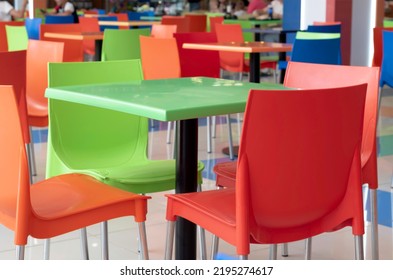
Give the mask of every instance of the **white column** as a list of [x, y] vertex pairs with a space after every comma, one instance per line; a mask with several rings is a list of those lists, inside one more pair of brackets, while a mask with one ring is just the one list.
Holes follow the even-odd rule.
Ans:
[[302, 30], [307, 28], [308, 25], [312, 25], [314, 21], [326, 21], [326, 0], [302, 0], [301, 3], [301, 12], [300, 27]]

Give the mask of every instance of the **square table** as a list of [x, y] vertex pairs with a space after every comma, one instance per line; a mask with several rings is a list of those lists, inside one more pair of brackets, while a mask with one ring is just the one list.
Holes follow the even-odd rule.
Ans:
[[[178, 139], [176, 165], [176, 193], [196, 192], [197, 188], [198, 132], [198, 118], [216, 115], [222, 115], [232, 113], [244, 112], [246, 103], [250, 89], [283, 89], [283, 85], [268, 83], [252, 83], [229, 80], [200, 77], [137, 81], [125, 83], [99, 84], [57, 87], [46, 89], [45, 97], [49, 98], [88, 105], [142, 116], [161, 121], [179, 121]], [[176, 259], [196, 259], [196, 225], [180, 217], [176, 224]]]

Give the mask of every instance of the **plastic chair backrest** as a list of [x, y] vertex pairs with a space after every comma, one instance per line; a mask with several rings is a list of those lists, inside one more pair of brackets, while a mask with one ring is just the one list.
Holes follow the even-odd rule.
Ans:
[[172, 16], [164, 15], [161, 20], [161, 24], [166, 25], [166, 24], [173, 25], [177, 25], [177, 31], [178, 33], [189, 32], [189, 20], [187, 17], [183, 16]]
[[379, 27], [375, 27], [373, 30], [373, 37], [374, 53], [373, 57], [372, 66], [379, 66], [379, 68], [382, 64], [382, 52], [383, 54], [382, 33], [384, 31], [393, 31], [393, 27], [389, 28]]
[[27, 31], [25, 26], [13, 26], [5, 25], [7, 37], [8, 51], [12, 51], [25, 50], [27, 49], [28, 37]]
[[285, 76], [284, 85], [287, 87], [308, 89], [317, 88], [325, 88], [349, 86], [357, 84], [368, 83], [367, 89], [364, 115], [362, 141], [361, 154], [361, 161], [362, 167], [369, 165], [370, 171], [373, 175], [367, 176], [367, 182], [371, 188], [378, 188], [376, 161], [376, 134], [379, 82], [380, 69], [376, 67], [350, 66], [340, 65], [331, 65], [294, 62], [289, 61], [287, 71]]
[[[79, 21], [80, 28], [82, 32], [100, 32], [100, 28], [98, 22], [98, 18], [96, 17], [81, 17], [80, 16]], [[83, 46], [84, 52], [88, 54], [93, 55], [95, 54], [95, 44], [94, 40], [83, 40]]]
[[32, 39], [39, 40], [40, 28], [40, 26], [42, 22], [42, 18], [26, 18], [25, 20], [25, 24], [29, 40], [30, 39]]
[[188, 17], [189, 27], [189, 32], [206, 32], [207, 28], [207, 15], [203, 14], [186, 14], [184, 15], [187, 19]]
[[385, 84], [392, 88], [393, 88], [393, 55], [392, 51], [393, 47], [393, 31], [383, 31], [383, 52], [381, 68], [380, 87], [383, 87]]
[[0, 85], [12, 85], [15, 95], [19, 113], [20, 117], [21, 126], [23, 131], [23, 138], [25, 143], [30, 143], [30, 133], [27, 120], [26, 89], [26, 50], [21, 51], [5, 52], [0, 52]]
[[44, 36], [46, 32], [81, 32], [81, 26], [78, 22], [78, 24], [41, 24], [40, 29], [40, 40], [52, 41], [59, 42], [64, 42], [64, 57], [63, 61], [68, 62], [76, 62], [83, 61], [83, 40], [73, 40], [63, 39], [49, 38]]
[[[244, 42], [243, 34], [242, 32], [242, 28], [240, 24], [215, 24], [216, 32], [217, 42]], [[242, 72], [244, 63], [244, 54], [239, 52], [231, 52], [219, 51], [220, 62], [221, 68], [228, 71], [237, 72]]]
[[[131, 160], [146, 159], [146, 151], [148, 136], [148, 123], [146, 118], [115, 111], [75, 103], [58, 101], [50, 99], [50, 116], [51, 120], [49, 132], [51, 147], [48, 151], [48, 159], [55, 160], [61, 159], [62, 164], [47, 164], [47, 178], [64, 172], [64, 170], [74, 169], [90, 169], [117, 166]], [[71, 85], [94, 84], [101, 84], [117, 82], [138, 82], [143, 79], [140, 60], [131, 60], [96, 62], [68, 63], [49, 63], [49, 87], [55, 87]], [[78, 131], [77, 141], [75, 141], [75, 131]]]
[[[126, 13], [108, 13], [108, 16], [115, 16], [117, 19], [117, 21], [121, 21], [125, 22], [129, 21], [128, 14]], [[129, 27], [127, 26], [119, 26], [119, 29], [129, 29]]]
[[329, 25], [338, 25], [342, 24], [341, 21], [314, 21], [313, 24], [314, 25], [318, 26]]
[[116, 60], [141, 59], [140, 51], [140, 47], [139, 36], [150, 36], [150, 29], [141, 28], [137, 29], [120, 30], [108, 29], [104, 31], [104, 38], [103, 42], [101, 60], [103, 61]]
[[198, 43], [217, 42], [216, 34], [212, 32], [192, 32], [188, 33], [175, 33], [174, 36], [177, 43], [180, 62], [181, 68], [181, 77], [203, 76], [207, 77], [220, 78], [220, 62], [219, 53], [214, 51], [211, 52], [207, 51], [188, 49], [181, 48], [184, 43]]
[[127, 11], [128, 17], [130, 21], [137, 20], [141, 20], [139, 19], [143, 16], [149, 16], [153, 17], [155, 15], [154, 12], [155, 11], [145, 11], [139, 12]]
[[214, 32], [216, 32], [215, 27], [216, 24], [222, 24], [224, 20], [224, 17], [222, 16], [211, 16], [213, 17], [209, 17], [209, 26], [210, 32], [216, 33]]
[[70, 24], [74, 23], [74, 17], [71, 15], [58, 16], [56, 15], [45, 15], [45, 24]]
[[98, 15], [98, 11], [93, 9], [90, 10], [86, 10], [82, 13], [86, 14], [84, 15], [89, 14], [90, 16], [90, 14], [94, 15]]
[[[101, 16], [103, 17], [98, 17], [98, 20], [101, 21], [118, 21], [117, 17], [115, 16]], [[100, 26], [100, 31], [102, 31], [102, 32], [106, 29], [119, 29], [119, 26], [105, 25], [100, 25], [99, 28]]]
[[[63, 62], [64, 43], [38, 40], [29, 40], [28, 45], [26, 59], [26, 96], [28, 107], [35, 107], [42, 111], [42, 115], [47, 115], [48, 100], [44, 96], [45, 90], [48, 86], [48, 62]], [[47, 126], [47, 120], [41, 126]]]
[[292, 50], [291, 61], [304, 62], [314, 63], [329, 64], [341, 64], [341, 54], [340, 39], [339, 34], [333, 33], [325, 33], [303, 32], [298, 32]]
[[153, 25], [151, 29], [151, 36], [157, 38], [173, 38], [173, 34], [176, 33], [177, 29], [177, 25], [164, 25], [160, 24], [162, 25]]
[[309, 25], [307, 29], [308, 32], [315, 32], [332, 33], [340, 33], [341, 35], [341, 24], [334, 24], [330, 25], [326, 24], [327, 25]]
[[1, 52], [6, 51], [8, 51], [8, 47], [6, 30], [5, 27], [6, 25], [13, 26], [22, 26], [26, 24], [22, 21], [18, 21], [4, 22], [0, 21], [0, 50]]
[[[157, 38], [144, 36], [140, 36], [140, 40], [141, 60], [144, 78], [147, 80], [156, 79], [172, 78], [176, 78], [181, 77], [181, 71], [179, 57], [176, 40], [175, 38]], [[158, 52], [157, 50], [161, 50]]]
[[[241, 139], [236, 180], [236, 224], [239, 243], [238, 248], [249, 248], [250, 236], [260, 243], [276, 243], [302, 239], [330, 230], [347, 219], [351, 221], [353, 234], [364, 234], [364, 224], [360, 167], [360, 148], [366, 85], [362, 84], [351, 87], [294, 91], [271, 91], [251, 90], [247, 102]], [[277, 207], [278, 203], [284, 207]]]

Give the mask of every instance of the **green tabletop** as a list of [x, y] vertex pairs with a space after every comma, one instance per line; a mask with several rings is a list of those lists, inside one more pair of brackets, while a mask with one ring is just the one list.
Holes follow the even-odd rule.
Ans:
[[67, 101], [109, 109], [142, 116], [162, 121], [170, 121], [191, 119], [224, 114], [242, 112], [244, 111], [248, 95], [250, 89], [285, 89], [281, 84], [263, 83], [252, 83], [230, 80], [200, 77], [184, 78], [173, 79], [151, 80], [123, 83], [71, 86], [52, 88], [46, 88], [45, 97], [50, 98]]

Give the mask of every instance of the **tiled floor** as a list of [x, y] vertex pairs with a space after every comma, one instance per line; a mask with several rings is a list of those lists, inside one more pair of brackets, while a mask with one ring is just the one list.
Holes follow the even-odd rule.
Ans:
[[[380, 259], [393, 259], [393, 248], [391, 182], [393, 171], [393, 91], [384, 90], [381, 106], [381, 115], [379, 120], [378, 137], [379, 155], [378, 159], [379, 181], [378, 201], [379, 205], [379, 219]], [[128, 217], [109, 221], [109, 258], [121, 260], [138, 258], [137, 250], [136, 227], [132, 217]], [[163, 259], [164, 253], [166, 228], [165, 215], [166, 200], [163, 193], [156, 193], [151, 195], [153, 199], [149, 201], [148, 209], [147, 226], [150, 259]], [[337, 232], [321, 235], [313, 239], [313, 259], [354, 259], [354, 244], [350, 229], [346, 228]], [[199, 159], [204, 161], [206, 165], [203, 188], [208, 189], [215, 188], [214, 177], [211, 170], [216, 162], [229, 160], [227, 156], [221, 153], [221, 149], [227, 145], [227, 126], [223, 118], [219, 118], [216, 132], [216, 137], [213, 141], [213, 152], [209, 154], [206, 151], [206, 128], [204, 119], [200, 121], [199, 138]], [[80, 259], [80, 243], [79, 232], [75, 231], [51, 240], [50, 259]], [[163, 159], [171, 157], [173, 144], [165, 144], [166, 134], [166, 124], [157, 122], [150, 133], [149, 154], [153, 159]], [[38, 174], [34, 181], [40, 181], [44, 176], [45, 166], [47, 129], [34, 129], [35, 150]], [[15, 259], [15, 254], [12, 232], [0, 225], [0, 259]], [[99, 224], [88, 228], [89, 255], [91, 259], [101, 259], [100, 232]], [[26, 259], [43, 259], [43, 240], [29, 239], [29, 243], [26, 249]], [[286, 258], [279, 256], [280, 259], [304, 259], [304, 242], [289, 243], [289, 256]], [[249, 259], [267, 259], [269, 250], [266, 245], [254, 245]], [[365, 257], [370, 260], [370, 230], [368, 221], [365, 237]], [[219, 251], [228, 254], [234, 254], [234, 248], [221, 241]], [[235, 142], [238, 142], [238, 128], [235, 116], [233, 116], [233, 130]], [[207, 248], [210, 249], [211, 235], [207, 235]], [[367, 201], [367, 191], [365, 191], [365, 201]]]

